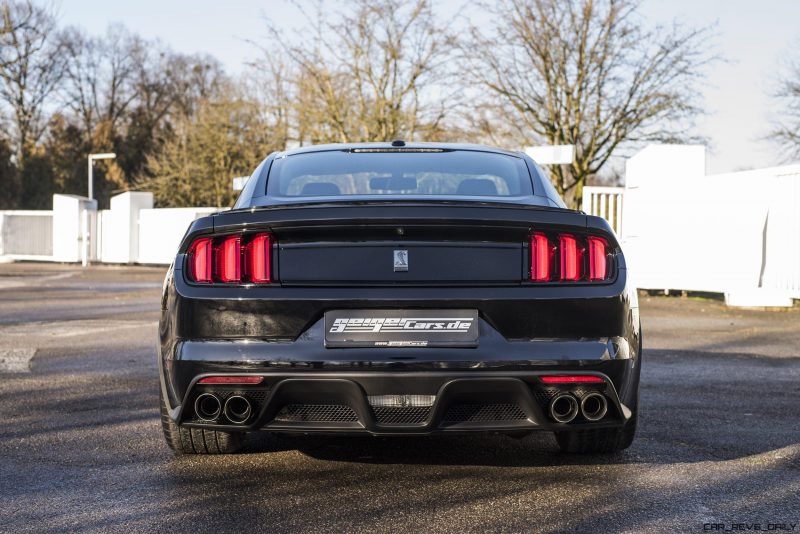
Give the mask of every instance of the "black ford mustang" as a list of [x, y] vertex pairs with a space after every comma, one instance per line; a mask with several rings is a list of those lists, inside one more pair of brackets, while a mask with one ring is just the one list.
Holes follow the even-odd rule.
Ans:
[[624, 257], [610, 227], [603, 219], [567, 209], [539, 168], [525, 155], [474, 145], [394, 143], [313, 146], [270, 155], [253, 173], [233, 210], [195, 220], [186, 234], [164, 284], [159, 348], [162, 424], [167, 443], [179, 453], [230, 453], [240, 449], [246, 431], [396, 435], [492, 431], [519, 435], [536, 430], [553, 431], [561, 448], [569, 452], [613, 452], [630, 446], [636, 427], [641, 356], [641, 336], [636, 294], [629, 282]]

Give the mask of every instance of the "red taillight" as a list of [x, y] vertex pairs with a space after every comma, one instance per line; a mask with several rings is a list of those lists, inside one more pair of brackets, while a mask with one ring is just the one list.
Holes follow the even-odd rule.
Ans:
[[274, 239], [270, 233], [258, 233], [260, 234], [226, 236], [218, 238], [205, 237], [196, 239], [190, 247], [188, 254], [188, 275], [191, 280], [198, 283], [212, 283], [235, 284], [245, 283], [268, 284], [272, 282], [271, 250]]
[[212, 376], [203, 378], [198, 381], [198, 384], [236, 384], [234, 385], [243, 384], [260, 384], [263, 380], [264, 377], [258, 376]]
[[271, 234], [259, 234], [254, 237], [247, 246], [245, 255], [246, 259], [246, 267], [248, 278], [253, 283], [271, 283]]
[[581, 277], [581, 255], [582, 250], [579, 246], [575, 237], [567, 234], [563, 234], [559, 236], [560, 261], [560, 276], [561, 280], [570, 281], [578, 281]]
[[598, 237], [588, 237], [589, 261], [589, 281], [605, 280], [607, 276], [607, 244], [606, 240]]
[[531, 273], [530, 271], [531, 280], [539, 282], [550, 280], [553, 251], [550, 241], [546, 235], [542, 233], [536, 232], [531, 235]]
[[208, 283], [212, 282], [212, 238], [200, 238], [193, 243], [189, 253], [190, 258], [189, 265], [191, 279], [199, 283]]
[[218, 280], [223, 283], [237, 283], [241, 282], [241, 238], [237, 236], [225, 238], [215, 249], [216, 263], [217, 268], [216, 273]]
[[529, 275], [532, 282], [544, 283], [549, 282], [595, 282], [608, 280], [612, 275], [613, 255], [609, 248], [607, 238], [568, 233], [554, 233], [535, 231], [530, 234], [530, 256]]
[[541, 381], [547, 384], [581, 383], [602, 383], [606, 381], [602, 377], [591, 375], [554, 375], [550, 376], [540, 376]]

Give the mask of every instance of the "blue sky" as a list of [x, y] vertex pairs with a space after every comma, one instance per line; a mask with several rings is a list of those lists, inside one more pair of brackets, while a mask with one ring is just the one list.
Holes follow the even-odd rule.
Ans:
[[[726, 59], [709, 70], [702, 96], [708, 114], [697, 122], [697, 132], [711, 141], [707, 171], [714, 173], [781, 164], [779, 149], [761, 140], [780, 111], [770, 95], [775, 89], [778, 69], [792, 58], [800, 60], [800, 0], [643, 0], [641, 14], [651, 23], [670, 23], [674, 18], [693, 26], [716, 25], [714, 42], [717, 51]], [[301, 26], [298, 13], [283, 0], [257, 1], [253, 0], [195, 1], [161, 0], [112, 1], [104, 0], [60, 0], [60, 10], [62, 24], [81, 26], [93, 34], [103, 33], [110, 23], [121, 22], [144, 37], [159, 38], [179, 52], [208, 52], [219, 58], [230, 72], [237, 72], [258, 53], [248, 40], [258, 40], [264, 33], [264, 16], [289, 27]], [[440, 0], [436, 7], [443, 16], [455, 16], [463, 2], [458, 0]]]

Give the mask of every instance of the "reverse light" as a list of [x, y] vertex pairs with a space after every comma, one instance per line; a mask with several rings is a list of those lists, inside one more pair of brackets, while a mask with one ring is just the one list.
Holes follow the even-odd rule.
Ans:
[[212, 376], [208, 377], [205, 377], [199, 380], [197, 384], [219, 384], [236, 385], [259, 384], [263, 381], [264, 377], [258, 376]]
[[539, 377], [543, 383], [550, 384], [560, 384], [583, 383], [603, 383], [606, 381], [601, 377], [590, 375], [549, 375]]
[[273, 282], [271, 256], [274, 237], [269, 232], [247, 235], [232, 235], [215, 238], [203, 237], [196, 239], [189, 248], [187, 266], [189, 280], [198, 283], [211, 283], [234, 284], [250, 283], [257, 284], [269, 284]]

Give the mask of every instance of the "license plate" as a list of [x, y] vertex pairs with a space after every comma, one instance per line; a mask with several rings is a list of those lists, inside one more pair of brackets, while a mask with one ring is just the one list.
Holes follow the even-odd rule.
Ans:
[[476, 347], [478, 343], [478, 315], [476, 310], [427, 309], [423, 310], [393, 310], [333, 310], [325, 313], [325, 347]]

